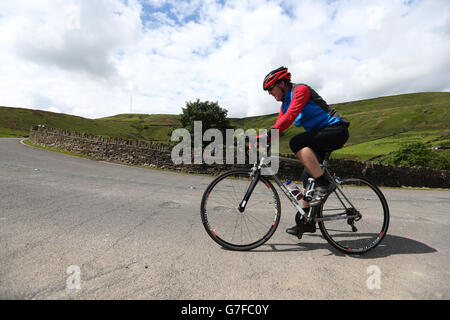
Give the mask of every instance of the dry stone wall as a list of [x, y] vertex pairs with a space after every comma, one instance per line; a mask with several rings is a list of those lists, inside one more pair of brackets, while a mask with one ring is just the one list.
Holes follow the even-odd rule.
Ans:
[[[216, 175], [223, 171], [235, 168], [249, 168], [249, 165], [232, 165], [183, 164], [175, 165], [171, 159], [172, 146], [157, 143], [127, 140], [116, 138], [107, 138], [81, 133], [65, 131], [60, 129], [55, 129], [33, 126], [30, 130], [29, 139], [31, 143], [78, 153], [88, 156], [92, 159], [146, 166], [154, 168], [167, 169], [191, 173], [211, 174]], [[446, 171], [428, 168], [414, 167], [400, 167], [370, 163], [363, 163], [349, 160], [337, 159], [331, 159], [329, 169], [340, 177], [351, 176], [357, 176], [368, 179], [379, 186], [391, 186], [395, 187], [404, 186], [440, 188], [450, 188], [450, 171]], [[301, 180], [302, 166], [290, 161], [280, 161], [278, 175], [283, 179]]]

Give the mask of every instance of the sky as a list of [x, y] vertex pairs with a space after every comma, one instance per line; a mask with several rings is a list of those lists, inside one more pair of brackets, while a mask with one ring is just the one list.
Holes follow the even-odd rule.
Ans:
[[58, 112], [90, 118], [99, 118], [123, 113], [180, 114], [186, 103], [197, 99], [218, 102], [220, 107], [227, 109], [229, 117], [242, 117], [278, 113], [280, 106], [261, 86], [267, 72], [282, 66], [288, 67], [294, 83], [305, 83], [311, 86], [330, 104], [406, 93], [432, 91], [450, 91], [450, 0], [241, 0], [235, 1], [197, 0], [16, 0], [0, 2], [0, 106], [18, 107]]

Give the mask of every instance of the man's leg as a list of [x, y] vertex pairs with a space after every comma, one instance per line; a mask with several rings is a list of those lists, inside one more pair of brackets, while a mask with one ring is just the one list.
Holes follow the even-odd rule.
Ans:
[[332, 150], [340, 147], [348, 140], [348, 129], [343, 126], [331, 126], [297, 135], [290, 140], [290, 145], [296, 156], [304, 165], [306, 170], [315, 180], [316, 184], [314, 194], [314, 199], [308, 204], [311, 206], [316, 206], [323, 202], [326, 198], [335, 188], [335, 184], [326, 177], [319, 163], [323, 158], [319, 160], [317, 155], [314, 150], [319, 150], [324, 153], [322, 150]]
[[298, 159], [302, 162], [306, 169], [315, 180], [316, 184], [314, 190], [314, 199], [308, 203], [309, 207], [317, 206], [325, 200], [328, 196], [335, 188], [335, 184], [330, 181], [325, 175], [313, 150], [308, 147], [305, 147], [297, 152]]
[[[314, 176], [312, 177], [317, 178], [323, 175], [323, 171], [320, 166], [319, 162], [313, 150], [308, 147], [304, 147], [296, 153], [297, 158], [302, 162], [306, 169], [304, 171], [302, 176], [303, 180], [303, 194], [305, 194], [305, 190], [306, 185], [307, 177]], [[296, 225], [287, 229], [286, 228], [286, 232], [293, 235], [297, 235], [298, 238], [301, 239], [304, 232], [315, 232], [316, 230], [315, 224], [305, 224], [301, 219], [300, 213], [297, 213], [295, 219]], [[302, 207], [307, 214], [310, 210], [310, 206], [309, 202], [302, 200]], [[308, 172], [314, 172], [311, 174]]]
[[[331, 191], [331, 186], [330, 182], [324, 174], [324, 172], [320, 166], [318, 159], [314, 151], [309, 147], [304, 147], [298, 151], [296, 155], [298, 159], [302, 162], [309, 174], [315, 179], [316, 183], [316, 190], [318, 188], [319, 193], [324, 193], [320, 197], [325, 197], [327, 193]], [[318, 201], [312, 202], [316, 204], [309, 203], [308, 206], [313, 205], [317, 205]]]
[[[303, 174], [303, 179], [307, 181], [306, 178], [312, 176], [316, 181], [319, 186], [322, 185], [326, 193], [328, 190], [328, 185], [331, 183], [323, 176], [324, 172], [320, 166], [319, 161], [315, 153], [310, 147], [304, 147], [296, 153], [296, 157], [300, 160], [305, 167], [305, 170]], [[295, 235], [301, 240], [303, 233], [308, 232], [315, 232], [316, 228], [315, 223], [308, 223], [303, 220], [299, 213], [297, 212], [295, 222], [296, 220], [296, 225], [290, 228], [286, 229], [286, 232], [290, 234]], [[302, 206], [306, 214], [311, 210], [309, 202], [303, 200]], [[303, 181], [304, 188], [303, 189], [303, 194], [305, 194], [306, 181]]]
[[307, 147], [305, 147], [301, 149], [296, 153], [296, 157], [299, 159], [309, 172], [313, 178], [317, 178], [323, 175], [323, 171], [314, 152], [311, 148]]
[[[322, 176], [323, 172], [321, 168], [317, 158], [314, 152], [311, 148], [307, 147], [303, 148], [297, 152], [296, 156], [302, 163], [308, 171], [310, 175], [314, 178], [316, 178]], [[302, 207], [304, 208], [308, 208], [310, 207], [309, 202], [305, 201], [303, 201], [303, 203]], [[303, 189], [303, 194], [305, 194], [306, 190], [307, 189]], [[304, 181], [304, 188], [306, 188], [306, 185]]]
[[[290, 145], [291, 149], [298, 159], [302, 162], [305, 167], [303, 175], [303, 187], [306, 188], [306, 182], [308, 177], [312, 176], [316, 181], [315, 193], [316, 193], [324, 198], [330, 191], [333, 185], [324, 175], [324, 172], [320, 166], [318, 157], [322, 157], [319, 161], [323, 160], [323, 155], [316, 155], [311, 147], [312, 147], [318, 150], [330, 150], [343, 145], [348, 138], [348, 131], [346, 132], [347, 136], [339, 137], [343, 136], [337, 132], [342, 130], [334, 130], [320, 129], [315, 131], [305, 132], [297, 135], [290, 140]], [[305, 224], [298, 221], [299, 213], [296, 216], [296, 225], [285, 230], [290, 234], [297, 235], [300, 240], [304, 232], [315, 232], [315, 224]], [[304, 201], [302, 206], [306, 211], [310, 210], [310, 205], [318, 205], [321, 201], [319, 197], [319, 201], [313, 200], [311, 203]], [[336, 142], [334, 141], [338, 136], [340, 141]]]

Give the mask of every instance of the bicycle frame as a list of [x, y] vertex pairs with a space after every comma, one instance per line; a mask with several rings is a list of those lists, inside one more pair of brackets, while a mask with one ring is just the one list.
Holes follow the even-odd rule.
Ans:
[[[244, 198], [238, 208], [240, 212], [244, 212], [247, 203], [261, 175], [261, 170], [264, 166], [270, 172], [267, 176], [272, 177], [276, 183], [300, 214], [303, 218], [304, 216], [308, 222], [312, 217], [313, 210], [310, 210], [308, 214], [306, 214], [299, 202], [289, 191], [280, 179], [267, 164], [269, 162], [266, 157], [261, 157], [260, 163], [255, 162], [251, 170], [251, 174], [253, 178], [245, 195]], [[348, 219], [359, 218], [361, 217], [359, 213], [348, 198], [345, 195], [339, 186], [341, 181], [337, 178], [332, 176], [327, 168], [329, 154], [327, 154], [322, 165], [321, 166], [325, 173], [331, 181], [335, 181], [337, 187], [334, 192], [344, 208], [346, 212], [329, 215], [319, 218], [314, 218], [315, 221], [328, 221], [342, 219]], [[284, 160], [295, 162], [299, 162], [298, 160], [282, 157], [278, 157]], [[349, 208], [356, 210], [356, 214], [350, 215], [348, 214]], [[341, 195], [350, 206], [350, 208], [345, 205], [344, 201], [342, 200]], [[337, 191], [339, 191], [340, 197]]]
[[[242, 251], [250, 250], [264, 244], [275, 232], [280, 222], [281, 212], [280, 189], [291, 202], [297, 213], [295, 220], [297, 225], [303, 223], [315, 224], [316, 222], [325, 240], [338, 250], [351, 254], [362, 254], [376, 247], [382, 240], [386, 234], [389, 223], [389, 208], [381, 190], [365, 178], [351, 177], [340, 178], [326, 168], [331, 151], [324, 153], [326, 154], [322, 166], [325, 176], [334, 184], [330, 188], [333, 192], [326, 195], [322, 202], [312, 206], [307, 210], [302, 208], [308, 200], [316, 202], [314, 179], [310, 178], [306, 190], [307, 195], [299, 200], [280, 179], [277, 171], [279, 160], [300, 163], [300, 160], [262, 153], [259, 158], [252, 160], [254, 167], [245, 169], [238, 168], [225, 172], [213, 180], [206, 189], [203, 195], [200, 207], [203, 226], [210, 237], [221, 246], [228, 249]], [[304, 235], [301, 227], [297, 235], [299, 239]]]

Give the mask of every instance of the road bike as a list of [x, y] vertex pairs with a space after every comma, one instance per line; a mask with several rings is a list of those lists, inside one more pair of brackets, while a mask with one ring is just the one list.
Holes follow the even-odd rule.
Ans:
[[[304, 220], [309, 223], [317, 223], [324, 238], [335, 248], [348, 254], [363, 254], [373, 249], [381, 243], [387, 232], [389, 224], [389, 208], [386, 200], [379, 188], [365, 178], [353, 177], [342, 178], [330, 173], [327, 167], [332, 150], [325, 153], [324, 161], [321, 166], [328, 178], [336, 184], [336, 189], [320, 204], [311, 208], [310, 213], [305, 213], [300, 202], [289, 191], [277, 175], [269, 166], [271, 156], [261, 157], [260, 162], [256, 161], [250, 170], [242, 169], [231, 170], [223, 173], [213, 180], [206, 189], [202, 197], [200, 210], [203, 224], [209, 236], [222, 247], [232, 250], [242, 251], [257, 248], [269, 240], [276, 230], [280, 221], [281, 211], [281, 204], [279, 196], [271, 181], [275, 182]], [[311, 177], [304, 196], [314, 197], [313, 179]], [[280, 161], [300, 161], [279, 156]], [[266, 168], [269, 174], [261, 174], [261, 168]]]

